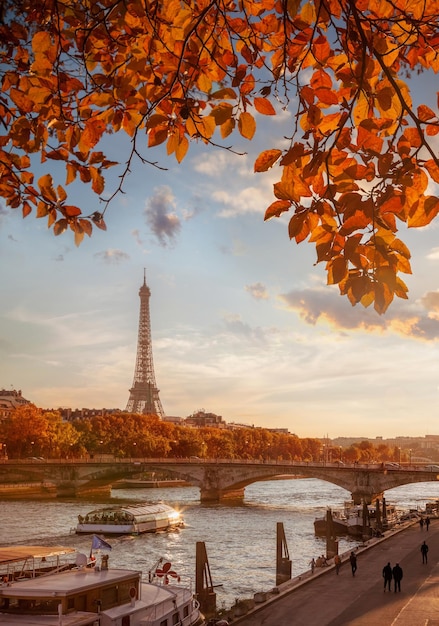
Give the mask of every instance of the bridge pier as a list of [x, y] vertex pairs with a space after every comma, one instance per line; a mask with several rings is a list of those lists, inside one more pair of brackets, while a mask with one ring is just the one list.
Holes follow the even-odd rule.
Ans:
[[351, 493], [352, 501], [353, 499], [354, 504], [358, 505], [364, 502], [367, 504], [371, 504], [378, 499], [382, 500], [384, 496], [384, 492], [377, 493], [373, 493], [369, 491], [356, 491]]
[[244, 499], [244, 488], [226, 489], [208, 488], [210, 489], [200, 488], [200, 501], [203, 503], [210, 503], [231, 502], [242, 503]]

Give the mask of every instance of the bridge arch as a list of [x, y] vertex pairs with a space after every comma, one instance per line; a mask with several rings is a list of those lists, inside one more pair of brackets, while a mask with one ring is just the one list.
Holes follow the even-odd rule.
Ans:
[[388, 489], [416, 482], [438, 482], [439, 474], [420, 468], [407, 467], [396, 469], [387, 469], [379, 465], [354, 465], [340, 467], [335, 464], [271, 461], [248, 461], [224, 459], [209, 460], [193, 459], [134, 459], [96, 460], [54, 460], [38, 463], [30, 461], [8, 461], [0, 463], [0, 482], [6, 483], [36, 480], [53, 482], [56, 486], [58, 495], [74, 495], [98, 486], [110, 485], [116, 481], [148, 470], [167, 471], [200, 489], [200, 501], [205, 502], [218, 502], [224, 500], [243, 500], [245, 487], [254, 482], [272, 480], [282, 476], [317, 478], [334, 484], [347, 490], [355, 502], [370, 502]]

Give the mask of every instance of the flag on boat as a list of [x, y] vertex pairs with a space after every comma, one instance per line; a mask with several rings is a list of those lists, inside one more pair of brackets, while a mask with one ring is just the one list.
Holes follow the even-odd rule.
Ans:
[[102, 549], [107, 550], [111, 550], [112, 546], [108, 543], [96, 535], [93, 535], [92, 542], [91, 550], [98, 550]]

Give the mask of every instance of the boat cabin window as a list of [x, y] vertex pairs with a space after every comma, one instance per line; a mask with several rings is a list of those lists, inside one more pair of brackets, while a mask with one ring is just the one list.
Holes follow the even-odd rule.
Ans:
[[0, 610], [9, 613], [29, 613], [36, 614], [40, 613], [51, 614], [58, 614], [58, 610], [59, 600], [47, 599], [31, 599], [33, 600], [14, 598], [0, 598]]
[[183, 614], [184, 618], [188, 617], [189, 613], [189, 605], [185, 605], [183, 609]]
[[175, 626], [179, 624], [180, 622], [180, 618], [179, 613], [174, 613], [172, 617], [172, 622], [173, 626]]
[[160, 626], [168, 626], [168, 621], [169, 620], [165, 619], [160, 622]]

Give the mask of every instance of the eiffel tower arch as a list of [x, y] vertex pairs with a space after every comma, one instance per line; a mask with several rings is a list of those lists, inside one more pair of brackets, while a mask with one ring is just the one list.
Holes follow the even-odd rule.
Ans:
[[130, 394], [126, 408], [126, 412], [133, 413], [154, 414], [164, 419], [164, 413], [156, 383], [153, 362], [151, 334], [150, 312], [149, 303], [151, 293], [149, 288], [146, 283], [146, 275], [144, 272], [144, 282], [139, 291], [140, 303], [140, 308], [138, 338], [137, 353], [133, 383], [130, 390]]

